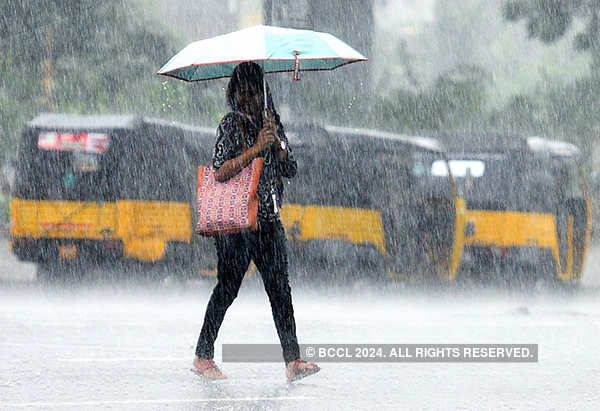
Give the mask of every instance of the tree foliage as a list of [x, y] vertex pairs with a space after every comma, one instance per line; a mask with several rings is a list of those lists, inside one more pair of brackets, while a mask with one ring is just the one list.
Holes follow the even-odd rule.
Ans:
[[439, 76], [431, 87], [421, 90], [413, 91], [404, 89], [393, 93], [389, 96], [376, 99], [374, 114], [374, 125], [409, 133], [423, 133], [462, 129], [471, 129], [481, 127], [485, 122], [485, 114], [484, 105], [486, 97], [486, 87], [489, 81], [487, 74], [480, 67], [469, 65], [459, 65], [447, 71]]
[[579, 18], [585, 21], [585, 28], [576, 35], [574, 47], [578, 50], [591, 52], [593, 60], [593, 71], [597, 72], [600, 65], [600, 28], [599, 23], [600, 1], [596, 0], [508, 0], [504, 3], [503, 12], [505, 18], [510, 21], [525, 20], [529, 37], [538, 39], [546, 43], [551, 43], [562, 37], [572, 27], [574, 19]]
[[177, 50], [177, 39], [165, 28], [152, 21], [141, 19], [132, 2], [123, 0], [38, 0], [34, 1], [4, 0], [0, 5], [0, 48], [2, 52], [0, 59], [0, 96], [2, 144], [5, 151], [14, 152], [20, 131], [26, 121], [41, 111], [54, 111], [84, 113], [135, 113], [187, 119], [201, 110], [210, 112], [205, 99], [196, 107], [194, 97], [200, 87], [192, 87], [177, 81], [158, 78], [155, 73]]

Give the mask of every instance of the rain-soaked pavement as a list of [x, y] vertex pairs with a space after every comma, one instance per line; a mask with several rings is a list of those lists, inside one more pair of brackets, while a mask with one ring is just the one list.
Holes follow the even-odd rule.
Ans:
[[[597, 346], [600, 327], [600, 252], [590, 257], [584, 287], [576, 292], [558, 292], [541, 289], [509, 290], [494, 287], [428, 292], [399, 287], [382, 293], [375, 286], [358, 289], [294, 289], [294, 301], [300, 343], [539, 343], [539, 362], [522, 364], [406, 363], [323, 363], [321, 373], [289, 385], [285, 380], [282, 363], [222, 364], [230, 379], [206, 383], [190, 372], [194, 346], [210, 292], [210, 283], [173, 284], [108, 282], [53, 289], [33, 283], [34, 267], [18, 263], [11, 257], [3, 239], [0, 252], [0, 409], [349, 409], [595, 409], [599, 401], [600, 363]], [[220, 343], [277, 343], [267, 298], [256, 282], [247, 281], [227, 315], [217, 341], [217, 360], [221, 356]]]

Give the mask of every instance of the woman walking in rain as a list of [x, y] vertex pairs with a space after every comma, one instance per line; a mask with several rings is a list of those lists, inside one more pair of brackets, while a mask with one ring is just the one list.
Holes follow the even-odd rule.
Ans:
[[259, 230], [232, 234], [220, 234], [215, 237], [218, 258], [217, 271], [217, 283], [210, 298], [196, 349], [193, 365], [196, 372], [209, 379], [221, 379], [226, 377], [213, 361], [214, 344], [226, 311], [236, 297], [249, 264], [253, 260], [261, 275], [270, 303], [286, 366], [286, 377], [291, 381], [316, 373], [319, 369], [318, 365], [301, 360], [297, 341], [291, 291], [288, 280], [286, 242], [285, 233], [279, 215], [283, 192], [282, 177], [291, 178], [295, 176], [297, 168], [267, 86], [267, 110], [264, 114], [263, 70], [255, 63], [248, 62], [239, 64], [234, 71], [227, 88], [227, 102], [232, 111], [223, 118], [218, 127], [213, 159], [214, 178], [221, 183], [236, 175], [256, 157], [263, 157], [263, 168], [258, 187], [259, 206], [258, 210]]

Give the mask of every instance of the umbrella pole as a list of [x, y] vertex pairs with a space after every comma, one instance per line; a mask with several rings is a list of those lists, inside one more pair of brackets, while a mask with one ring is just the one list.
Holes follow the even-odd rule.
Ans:
[[265, 116], [267, 113], [267, 106], [268, 108], [267, 101], [267, 95], [266, 78], [266, 74], [264, 68], [264, 60], [262, 61], [263, 81], [263, 88], [264, 104], [264, 108]]
[[266, 114], [267, 112], [267, 107], [268, 109], [267, 102], [267, 91], [265, 75], [263, 69], [263, 85], [264, 103], [264, 110]]

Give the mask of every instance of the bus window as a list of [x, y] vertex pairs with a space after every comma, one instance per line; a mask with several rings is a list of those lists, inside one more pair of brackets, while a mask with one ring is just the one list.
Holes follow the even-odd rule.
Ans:
[[478, 160], [451, 160], [447, 162], [444, 160], [436, 160], [432, 163], [431, 170], [431, 175], [437, 177], [448, 176], [448, 165], [452, 173], [453, 177], [458, 178], [468, 178], [466, 177], [478, 178], [483, 176], [485, 172], [485, 162]]
[[77, 152], [74, 152], [72, 160], [73, 168], [75, 172], [83, 172], [81, 173], [90, 172], [94, 172], [98, 171], [99, 167], [99, 157], [97, 154]]
[[575, 197], [584, 198], [585, 196], [584, 187], [583, 187], [581, 175], [579, 170], [575, 164], [569, 164], [568, 171], [568, 194], [570, 197], [577, 198]]
[[288, 185], [289, 189], [288, 201], [293, 203], [348, 207], [353, 208], [370, 208], [371, 204], [369, 189], [372, 185], [373, 172], [360, 172], [361, 159], [350, 151], [331, 148], [297, 147], [294, 152], [298, 163], [298, 173], [292, 184]]
[[42, 132], [34, 134], [32, 139], [23, 139], [34, 144], [22, 149], [22, 164], [35, 164], [35, 170], [21, 170], [21, 178], [30, 178], [29, 185], [24, 180], [17, 185], [23, 186], [30, 185], [31, 187], [19, 190], [27, 197], [44, 200], [95, 201], [109, 201], [113, 196], [108, 176], [111, 172], [110, 136], [96, 133], [71, 133]]
[[151, 201], [189, 201], [189, 181], [185, 180], [187, 167], [184, 161], [185, 147], [144, 141], [145, 150], [140, 150], [133, 142], [131, 146], [125, 147], [124, 153], [120, 158], [118, 170], [120, 177], [119, 197], [124, 198]]

